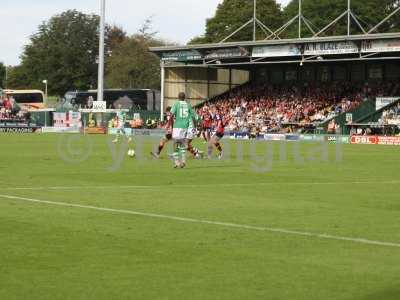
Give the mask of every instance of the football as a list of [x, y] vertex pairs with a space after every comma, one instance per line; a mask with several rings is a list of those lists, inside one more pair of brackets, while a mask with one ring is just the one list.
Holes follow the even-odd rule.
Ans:
[[130, 157], [134, 157], [135, 155], [135, 151], [133, 149], [129, 149], [127, 155]]

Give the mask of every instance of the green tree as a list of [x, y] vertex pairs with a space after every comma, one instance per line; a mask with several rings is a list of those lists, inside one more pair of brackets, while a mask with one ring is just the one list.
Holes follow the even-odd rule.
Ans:
[[166, 42], [156, 38], [156, 32], [152, 31], [152, 22], [149, 17], [135, 35], [127, 38], [113, 50], [112, 56], [107, 59], [106, 68], [106, 86], [109, 88], [141, 88], [160, 89], [160, 65], [159, 58], [147, 49], [150, 47], [166, 45]]
[[125, 41], [127, 37], [127, 33], [120, 27], [116, 25], [107, 25], [106, 28], [106, 40], [107, 50], [112, 52], [116, 47]]
[[154, 40], [143, 40], [143, 36], [133, 36], [128, 38], [113, 51], [112, 56], [108, 58], [106, 66], [107, 68], [106, 84], [108, 88], [145, 88], [160, 89], [160, 67], [159, 58], [148, 50], [149, 47], [154, 46], [159, 46], [163, 44], [162, 42]]
[[21, 65], [17, 66], [11, 67], [8, 67], [8, 72], [7, 87], [11, 89], [42, 89], [43, 85], [39, 82], [38, 81], [31, 84], [27, 74], [29, 73], [29, 71], [25, 69], [25, 67]]
[[[347, 1], [343, 0], [303, 0], [303, 13], [307, 19], [311, 22], [314, 31], [318, 31], [326, 26], [345, 11], [347, 10]], [[360, 23], [367, 31], [379, 22], [399, 5], [400, 0], [352, 0], [352, 9], [354, 13], [358, 18]], [[343, 35], [347, 34], [347, 17], [343, 17], [338, 23], [329, 28], [324, 35]], [[284, 9], [285, 19], [289, 20], [298, 14], [298, 0], [292, 0]], [[380, 31], [392, 31], [399, 30], [399, 17], [394, 17], [380, 28]], [[286, 32], [282, 34], [283, 37], [292, 38], [297, 37], [298, 33], [298, 26], [296, 21]], [[351, 34], [357, 34], [363, 33], [352, 19], [352, 25]], [[311, 36], [311, 33], [303, 24], [302, 37]]]
[[1, 61], [0, 64], [0, 88], [4, 88], [5, 86], [6, 69], [6, 67]]
[[22, 57], [22, 69], [26, 71], [27, 84], [35, 86], [44, 79], [47, 79], [49, 83], [49, 94], [62, 95], [68, 90], [73, 89], [86, 89], [95, 85], [97, 73], [96, 56], [98, 52], [98, 30], [99, 18], [95, 15], [89, 15], [73, 10], [69, 10], [53, 17], [47, 22], [40, 25], [37, 33], [31, 37], [30, 43], [25, 48]]
[[154, 40], [158, 33], [157, 31], [153, 31], [153, 16], [149, 16], [151, 17], [146, 18], [142, 25], [139, 29], [137, 35], [137, 36], [143, 38], [141, 39], [147, 40], [149, 41]]
[[206, 39], [205, 35], [199, 35], [201, 36], [197, 36], [191, 39], [188, 43], [190, 45], [203, 44], [208, 42], [208, 39]]
[[[207, 20], [206, 25], [206, 31], [204, 36], [198, 37], [189, 42], [190, 44], [199, 43], [206, 43], [219, 42], [239, 28], [253, 17], [253, 1], [249, 0], [225, 0], [220, 4], [218, 5], [215, 16]], [[257, 18], [272, 30], [277, 28], [283, 24], [282, 12], [279, 4], [277, 4], [275, 0], [258, 0], [257, 5]], [[230, 39], [229, 41], [246, 41], [253, 39], [253, 33], [252, 25], [249, 25]], [[257, 29], [257, 39], [265, 38], [265, 35], [259, 27]]]

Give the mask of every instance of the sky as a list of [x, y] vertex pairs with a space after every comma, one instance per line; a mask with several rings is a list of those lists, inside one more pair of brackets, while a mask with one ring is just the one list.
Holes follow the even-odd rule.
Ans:
[[[136, 33], [146, 18], [152, 16], [154, 29], [158, 32], [160, 37], [175, 42], [183, 44], [192, 38], [204, 33], [206, 19], [212, 17], [218, 4], [223, 0], [123, 0], [107, 0], [107, 23], [121, 26], [130, 34]], [[0, 18], [2, 26], [0, 33], [0, 60], [7, 65], [16, 65], [20, 62], [19, 58], [23, 50], [23, 46], [29, 42], [29, 37], [34, 34], [40, 24], [56, 14], [69, 9], [75, 9], [87, 13], [98, 13], [100, 0], [4, 0], [0, 0]], [[290, 0], [277, 0], [283, 5], [287, 4]]]

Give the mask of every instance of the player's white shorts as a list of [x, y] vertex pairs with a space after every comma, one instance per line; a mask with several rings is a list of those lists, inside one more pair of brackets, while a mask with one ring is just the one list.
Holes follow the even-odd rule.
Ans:
[[122, 134], [126, 135], [126, 131], [124, 125], [120, 126], [119, 127], [118, 125], [117, 130], [118, 133], [122, 133]]
[[190, 140], [194, 139], [196, 135], [196, 131], [195, 128], [189, 128], [187, 134], [186, 138]]
[[181, 128], [173, 128], [172, 138], [175, 140], [183, 140], [187, 138], [188, 130], [189, 129]]

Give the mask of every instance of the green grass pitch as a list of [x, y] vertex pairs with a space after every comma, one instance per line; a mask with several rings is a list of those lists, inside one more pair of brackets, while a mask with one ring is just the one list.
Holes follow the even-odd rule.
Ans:
[[[110, 147], [108, 136], [92, 136], [79, 141], [78, 136], [39, 135], [0, 135], [0, 299], [294, 299], [340, 299], [381, 300], [400, 299], [400, 178], [399, 147], [342, 145], [336, 162], [336, 146], [329, 145], [328, 157], [321, 156], [317, 149], [321, 145], [288, 143], [284, 152], [279, 143], [272, 143], [273, 165], [251, 155], [253, 147], [249, 142], [227, 141], [233, 154], [230, 161], [189, 160], [187, 169], [174, 170], [165, 152], [160, 160], [127, 157], [124, 149]], [[150, 138], [140, 141], [136, 151], [147, 155], [152, 148]], [[265, 143], [255, 145], [258, 155], [268, 153]], [[200, 141], [196, 141], [199, 148], [206, 146]], [[236, 149], [244, 153], [236, 158]], [[124, 161], [117, 161], [122, 152]]]

